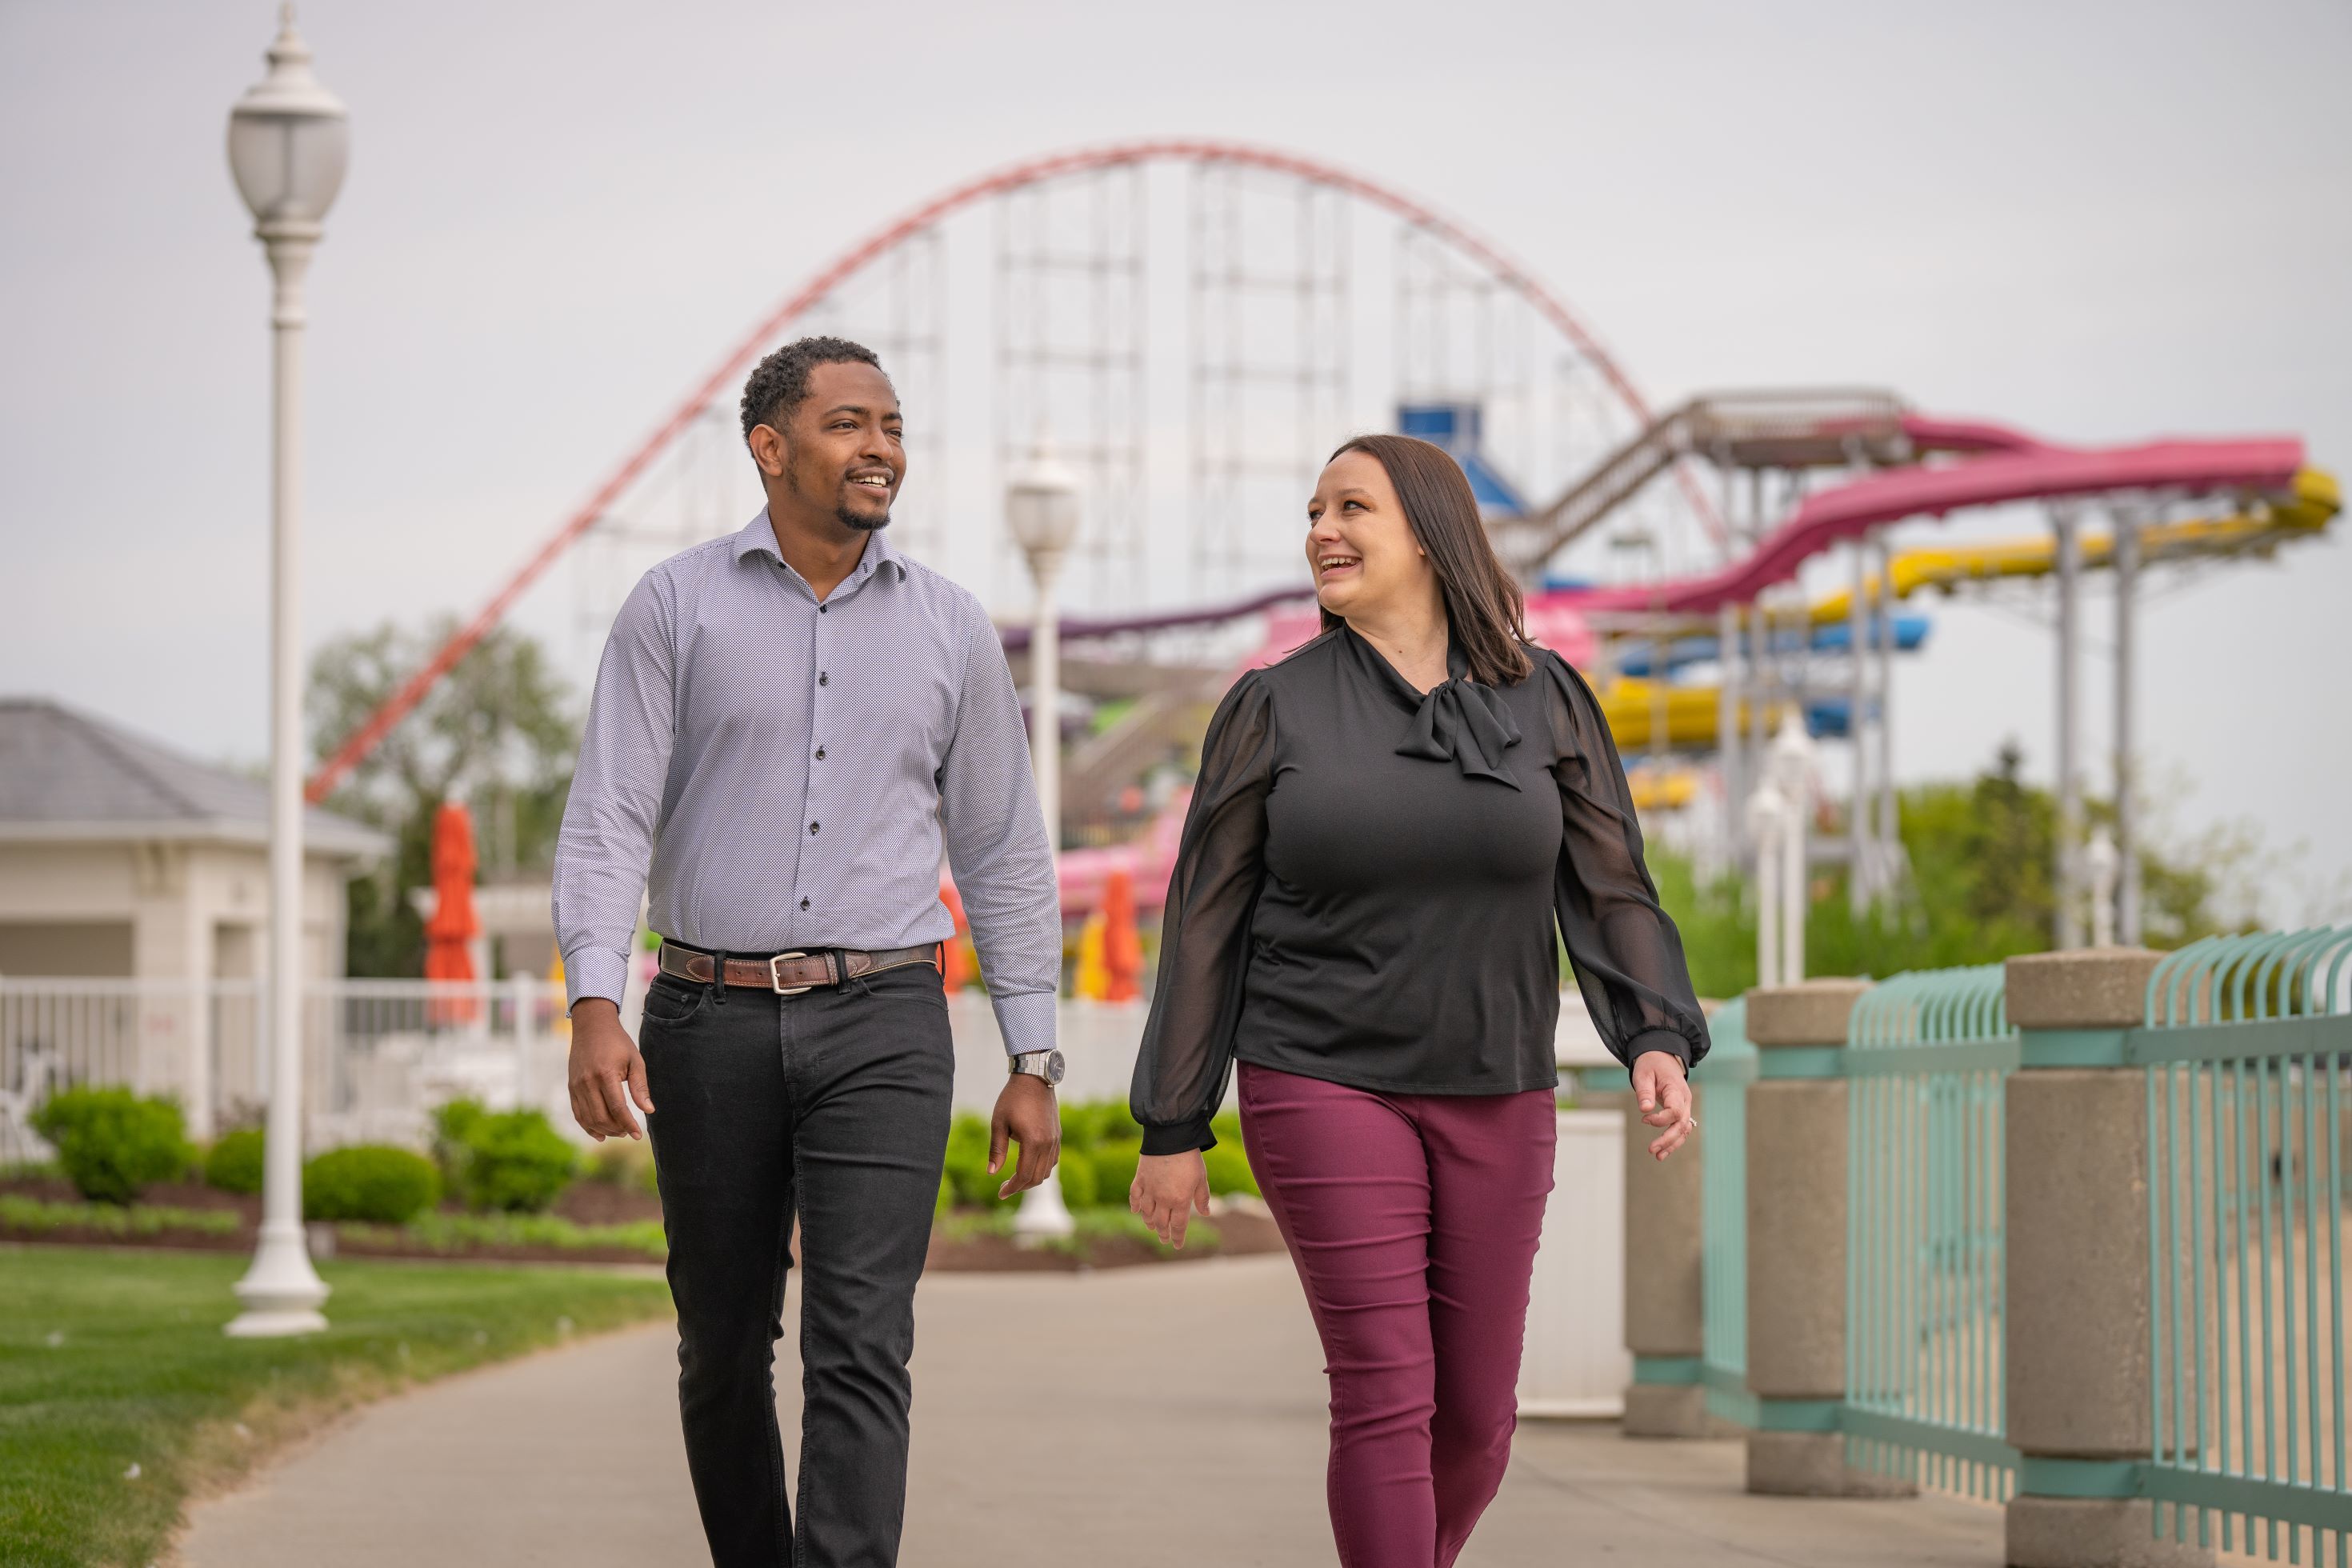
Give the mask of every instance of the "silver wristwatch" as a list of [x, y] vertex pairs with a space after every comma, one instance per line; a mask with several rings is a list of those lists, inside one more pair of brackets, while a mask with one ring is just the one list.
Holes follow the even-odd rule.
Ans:
[[1010, 1074], [1035, 1076], [1042, 1079], [1050, 1087], [1060, 1084], [1065, 1075], [1065, 1059], [1058, 1048], [1010, 1055], [1008, 1059]]

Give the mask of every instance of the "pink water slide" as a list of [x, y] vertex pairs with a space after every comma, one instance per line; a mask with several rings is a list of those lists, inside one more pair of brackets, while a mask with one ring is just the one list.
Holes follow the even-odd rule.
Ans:
[[1559, 591], [1538, 598], [1591, 611], [1661, 611], [1698, 614], [1752, 601], [1765, 589], [1793, 578], [1804, 560], [1877, 526], [1979, 507], [2133, 493], [2290, 492], [2305, 454], [2298, 438], [2171, 439], [2122, 447], [2061, 447], [2000, 426], [1913, 416], [1903, 420], [1906, 432], [1922, 449], [1984, 454], [1955, 462], [1887, 469], [1811, 496], [1749, 555], [1708, 574], [1654, 584]]

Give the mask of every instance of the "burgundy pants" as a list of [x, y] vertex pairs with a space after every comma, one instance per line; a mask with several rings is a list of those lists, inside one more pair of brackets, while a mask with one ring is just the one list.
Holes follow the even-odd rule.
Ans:
[[1533, 1261], [1554, 1167], [1555, 1094], [1546, 1089], [1495, 1096], [1402, 1095], [1360, 1090], [1244, 1062], [1238, 1071], [1247, 1157], [1300, 1273], [1327, 1359], [1332, 1425], [1327, 1492], [1339, 1558], [1346, 1568], [1449, 1568], [1502, 1481], [1516, 1423], [1516, 1393]]

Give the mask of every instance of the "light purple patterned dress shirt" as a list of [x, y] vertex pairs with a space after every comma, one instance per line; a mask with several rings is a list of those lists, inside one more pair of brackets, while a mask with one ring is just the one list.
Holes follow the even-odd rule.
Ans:
[[1017, 699], [997, 632], [973, 595], [871, 535], [860, 563], [824, 603], [780, 554], [765, 510], [739, 532], [688, 549], [649, 571], [624, 604], [604, 650], [556, 851], [551, 904], [570, 996], [621, 997], [643, 893], [653, 931], [700, 949], [751, 955], [823, 947], [878, 950], [944, 941], [954, 924], [939, 894], [942, 851], [955, 874], [1007, 1051], [1052, 1048], [1062, 961], [1058, 897]]

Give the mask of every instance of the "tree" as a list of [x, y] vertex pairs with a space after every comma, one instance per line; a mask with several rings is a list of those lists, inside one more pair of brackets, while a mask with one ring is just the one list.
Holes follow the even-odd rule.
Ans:
[[[326, 803], [333, 809], [393, 832], [398, 847], [388, 864], [350, 884], [347, 963], [353, 976], [414, 976], [423, 973], [424, 936], [410, 894], [428, 883], [434, 815], [445, 800], [461, 800], [473, 810], [487, 868], [509, 870], [544, 867], [551, 859], [580, 737], [568, 687], [533, 637], [502, 626], [480, 641], [353, 771]], [[307, 703], [309, 730], [322, 761], [447, 639], [456, 624], [446, 616], [412, 632], [389, 625], [333, 639], [311, 661]]]
[[[2013, 742], [2003, 745], [1990, 768], [1966, 784], [1930, 784], [1902, 791], [1900, 817], [1910, 877], [1897, 900], [1853, 913], [1843, 869], [1813, 879], [1807, 925], [1807, 967], [1810, 973], [1883, 976], [1911, 970], [1986, 963], [2049, 947], [2057, 907], [2053, 870], [2058, 814], [2053, 794], [2021, 780], [2021, 753]], [[2227, 907], [2244, 901], [2227, 895], [2246, 881], [2260, 852], [2247, 832], [2222, 830], [2179, 847], [2145, 843], [2139, 847], [2146, 942], [2168, 949], [2220, 931], [2246, 928], [2247, 917]], [[1681, 929], [1695, 983], [1703, 995], [1733, 997], [1755, 983], [1756, 914], [1752, 889], [1737, 872], [1701, 885], [1687, 860], [1655, 850], [1650, 858], [1663, 901]], [[2112, 801], [2087, 799], [2085, 826], [2113, 822]]]

